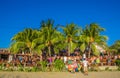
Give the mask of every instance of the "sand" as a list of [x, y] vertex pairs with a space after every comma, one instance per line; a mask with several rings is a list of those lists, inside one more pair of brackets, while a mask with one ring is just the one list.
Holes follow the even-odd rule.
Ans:
[[84, 76], [83, 73], [80, 72], [76, 73], [62, 72], [0, 72], [0, 78], [120, 78], [120, 72], [118, 71], [104, 71], [100, 72], [89, 72], [89, 75], [88, 76]]

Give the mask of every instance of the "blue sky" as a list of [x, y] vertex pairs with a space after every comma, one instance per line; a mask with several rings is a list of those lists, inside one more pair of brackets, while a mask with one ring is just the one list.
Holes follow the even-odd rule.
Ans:
[[109, 36], [108, 45], [112, 45], [114, 42], [115, 41], [120, 39], [120, 30], [119, 32], [120, 26], [120, 1], [118, 0], [0, 0], [0, 48], [8, 48], [11, 42], [11, 38], [17, 33], [25, 28], [39, 28], [40, 26], [40, 22], [41, 20], [45, 20], [49, 18], [52, 18], [55, 22], [55, 24], [60, 24], [65, 25], [65, 24], [74, 22], [74, 23], [79, 25], [80, 26], [85, 27], [85, 25], [92, 23], [97, 23], [101, 26], [107, 30], [103, 33], [102, 34]]

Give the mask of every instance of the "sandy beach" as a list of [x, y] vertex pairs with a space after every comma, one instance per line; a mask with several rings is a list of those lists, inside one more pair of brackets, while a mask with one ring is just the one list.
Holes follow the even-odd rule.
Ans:
[[83, 73], [80, 72], [76, 73], [62, 72], [0, 72], [0, 78], [120, 78], [119, 75], [120, 77], [120, 72], [119, 71], [115, 71], [107, 72], [109, 71], [104, 71], [102, 72], [89, 72], [89, 75], [88, 76], [84, 76]]

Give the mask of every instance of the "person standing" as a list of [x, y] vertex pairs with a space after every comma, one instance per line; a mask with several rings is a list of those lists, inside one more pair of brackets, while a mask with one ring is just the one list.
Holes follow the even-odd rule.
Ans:
[[83, 69], [84, 75], [88, 75], [88, 63], [87, 59], [84, 59], [83, 62]]
[[83, 57], [83, 59], [86, 59], [86, 54], [84, 52]]

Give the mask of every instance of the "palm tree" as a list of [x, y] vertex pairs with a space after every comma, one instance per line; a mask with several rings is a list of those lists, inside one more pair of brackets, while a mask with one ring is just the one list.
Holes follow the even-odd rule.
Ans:
[[17, 33], [12, 39], [12, 43], [10, 48], [12, 52], [18, 52], [20, 49], [24, 51], [27, 49], [28, 49], [31, 54], [36, 46], [36, 39], [39, 37], [38, 32], [37, 30], [34, 30], [30, 28], [26, 28], [28, 29], [25, 29], [21, 32]]
[[120, 40], [117, 40], [113, 43], [115, 44], [113, 44], [109, 47], [109, 51], [112, 53], [116, 54], [120, 54]]
[[96, 51], [97, 54], [98, 52], [98, 51], [96, 47], [96, 45], [101, 44], [102, 45], [106, 43], [107, 37], [99, 34], [101, 33], [101, 32], [105, 30], [105, 29], [99, 26], [98, 24], [93, 23], [87, 26], [86, 27], [83, 31], [82, 36], [80, 36], [80, 40], [82, 43], [80, 47], [82, 50], [83, 51], [85, 51], [86, 47], [88, 50], [88, 57], [90, 57], [90, 56], [91, 51], [95, 52], [93, 53], [94, 55]]
[[78, 39], [77, 41], [77, 39], [79, 35], [80, 30], [81, 31], [79, 27], [76, 27], [78, 26], [72, 23], [71, 24], [67, 24], [66, 27], [62, 27], [64, 36], [65, 38], [65, 43], [63, 44], [67, 44], [68, 51], [68, 55], [70, 55], [70, 53], [74, 51], [74, 50], [77, 46]]
[[48, 21], [42, 21], [41, 24], [41, 30], [40, 28], [41, 35], [40, 39], [43, 41], [41, 41], [41, 45], [42, 45], [48, 49], [48, 53], [50, 57], [51, 55], [52, 48], [54, 50], [56, 50], [57, 46], [56, 48], [55, 45], [58, 46], [55, 44], [59, 44], [61, 40], [62, 36], [60, 32], [57, 31], [57, 27], [54, 26], [54, 21], [50, 19], [46, 20]]

